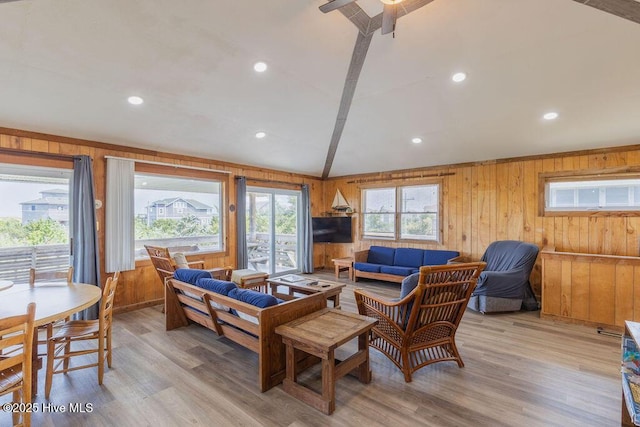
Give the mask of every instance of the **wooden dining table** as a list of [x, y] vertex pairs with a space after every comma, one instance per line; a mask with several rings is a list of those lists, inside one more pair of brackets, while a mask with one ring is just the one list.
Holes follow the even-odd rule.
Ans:
[[33, 346], [32, 395], [37, 393], [37, 374], [41, 365], [37, 349], [37, 327], [51, 323], [68, 317], [91, 306], [101, 299], [101, 287], [92, 284], [74, 283], [70, 284], [57, 282], [39, 282], [37, 286], [32, 287], [26, 284], [22, 285], [16, 285], [0, 293], [0, 319], [26, 313], [27, 305], [32, 302], [36, 303], [36, 310], [34, 324], [35, 330]]

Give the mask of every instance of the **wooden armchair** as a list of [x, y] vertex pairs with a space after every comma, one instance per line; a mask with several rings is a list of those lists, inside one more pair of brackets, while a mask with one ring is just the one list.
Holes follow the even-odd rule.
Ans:
[[459, 367], [465, 366], [455, 344], [455, 334], [470, 297], [475, 287], [477, 279], [486, 263], [472, 263], [421, 267], [418, 285], [404, 298], [396, 302], [379, 297], [359, 289], [354, 290], [359, 313], [376, 319], [380, 322], [372, 329], [370, 345], [385, 354], [404, 374], [406, 382], [410, 382], [412, 373], [429, 364], [442, 361], [456, 361]]
[[[168, 248], [146, 245], [144, 245], [154, 266], [162, 282], [163, 289], [167, 279], [172, 277], [176, 269], [181, 267], [205, 269], [204, 261], [202, 260], [188, 262], [184, 265], [177, 265], [175, 261], [171, 256]], [[231, 274], [231, 268], [216, 268], [214, 269], [208, 270], [217, 278], [228, 280]]]

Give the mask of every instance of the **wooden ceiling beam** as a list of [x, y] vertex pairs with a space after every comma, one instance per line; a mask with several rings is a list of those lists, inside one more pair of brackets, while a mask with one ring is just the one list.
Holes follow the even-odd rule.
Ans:
[[373, 35], [372, 33], [365, 35], [359, 32], [352, 55], [351, 61], [346, 78], [339, 109], [326, 160], [322, 176], [325, 180], [329, 175], [347, 118], [353, 98], [357, 84]]
[[[353, 1], [337, 9], [358, 28], [359, 32], [343, 90], [340, 104], [323, 171], [322, 178], [326, 179], [329, 175], [347, 118], [359, 78], [374, 32], [382, 28], [382, 13], [372, 18]], [[406, 0], [398, 7], [398, 18], [428, 4], [434, 0]]]
[[632, 21], [636, 23], [640, 23], [640, 2], [633, 0], [573, 0], [579, 3], [595, 8], [625, 19]]

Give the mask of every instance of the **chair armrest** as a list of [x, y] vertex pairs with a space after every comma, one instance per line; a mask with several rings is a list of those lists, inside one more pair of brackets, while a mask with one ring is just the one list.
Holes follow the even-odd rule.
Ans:
[[447, 261], [447, 264], [453, 264], [466, 263], [471, 262], [471, 258], [467, 256], [463, 255], [458, 255], [460, 256], [454, 257], [452, 258]]
[[395, 300], [383, 297], [372, 293], [361, 288], [355, 288], [354, 291], [354, 295], [357, 303], [361, 301], [367, 300], [382, 305], [391, 307], [395, 307], [407, 304], [407, 300], [411, 298], [411, 294], [407, 295], [404, 299], [400, 300]]
[[359, 288], [354, 290], [354, 294], [358, 309], [359, 314], [367, 316], [378, 320], [379, 322], [376, 328], [391, 330], [396, 330], [399, 334], [405, 329], [409, 318], [409, 314], [414, 304], [416, 291], [415, 289], [402, 300], [395, 301], [372, 294]]
[[354, 252], [354, 262], [367, 262], [367, 260], [369, 251], [368, 249], [366, 250], [358, 251]]
[[187, 264], [190, 267], [188, 268], [193, 268], [197, 265], [199, 269], [203, 269], [205, 268], [205, 264], [204, 260], [198, 260], [196, 261], [188, 261]]

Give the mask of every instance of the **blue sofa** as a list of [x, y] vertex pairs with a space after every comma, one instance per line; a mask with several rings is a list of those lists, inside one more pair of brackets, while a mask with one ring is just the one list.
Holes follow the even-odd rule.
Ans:
[[406, 277], [419, 271], [420, 266], [427, 265], [443, 265], [448, 263], [457, 261], [461, 259], [459, 252], [446, 250], [419, 249], [413, 248], [393, 248], [378, 246], [371, 246], [369, 250], [359, 251], [354, 253], [353, 281], [357, 281], [359, 277], [400, 283]]

